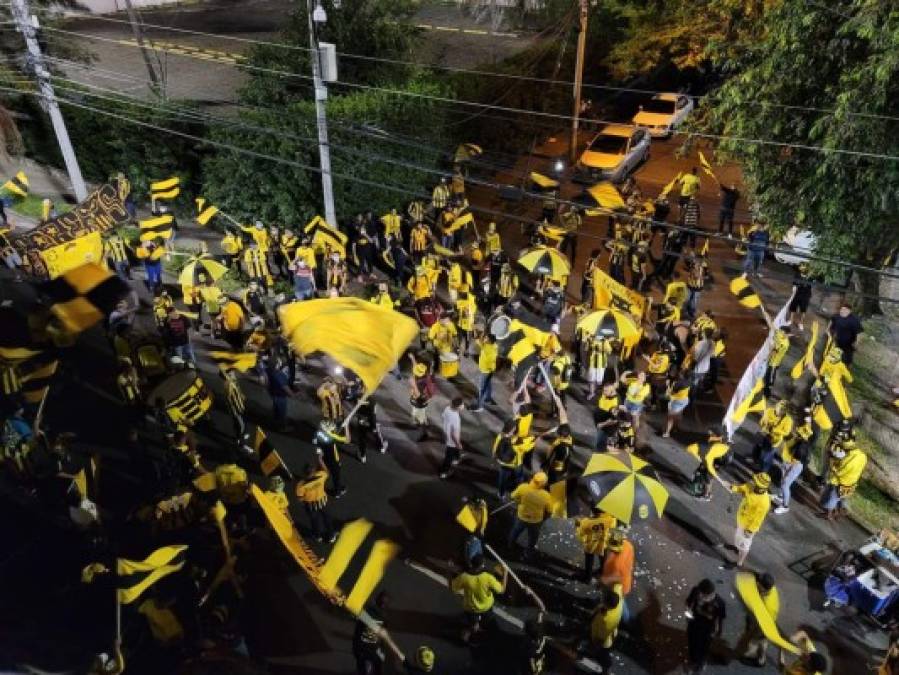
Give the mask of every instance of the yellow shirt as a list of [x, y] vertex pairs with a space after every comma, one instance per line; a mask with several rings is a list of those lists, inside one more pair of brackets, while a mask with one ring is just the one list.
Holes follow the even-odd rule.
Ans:
[[497, 366], [498, 346], [494, 343], [490, 343], [485, 341], [481, 345], [478, 361], [478, 366], [481, 373], [491, 373], [495, 371]]
[[626, 400], [633, 404], [642, 404], [649, 395], [651, 390], [650, 384], [646, 383], [641, 384], [635, 381], [628, 386], [626, 393]]
[[790, 346], [789, 339], [786, 334], [779, 330], [775, 332], [772, 348], [768, 358], [768, 366], [777, 367], [780, 365], [788, 351]]
[[300, 246], [295, 250], [294, 260], [304, 260], [310, 269], [316, 269], [317, 263], [314, 249], [310, 246]]
[[829, 380], [832, 378], [844, 379], [848, 382], [853, 382], [853, 378], [845, 364], [841, 361], [834, 363], [827, 361], [819, 368], [819, 378]]
[[770, 508], [771, 501], [769, 493], [756, 493], [751, 485], [747, 484], [732, 486], [732, 492], [743, 495], [737, 514], [737, 523], [740, 528], [749, 532], [754, 533], [758, 531], [764, 522]]
[[222, 309], [220, 316], [224, 329], [230, 331], [235, 331], [241, 329], [244, 323], [244, 313], [239, 303], [232, 300], [226, 303]]
[[681, 196], [688, 197], [696, 195], [700, 188], [701, 184], [698, 176], [691, 174], [685, 174], [680, 178], [681, 190]]
[[411, 277], [407, 284], [408, 289], [416, 301], [431, 297], [433, 292], [433, 287], [426, 275]]
[[390, 296], [388, 292], [382, 292], [375, 296], [369, 301], [379, 306], [391, 309], [395, 306], [395, 302]]
[[615, 517], [602, 512], [598, 517], [584, 518], [577, 522], [576, 535], [587, 554], [602, 555], [606, 548], [612, 528], [616, 525], [617, 521]]
[[517, 417], [517, 428], [516, 435], [519, 437], [523, 437], [528, 436], [530, 431], [533, 420], [533, 413], [529, 413]]
[[788, 414], [784, 414], [783, 417], [779, 417], [773, 408], [768, 408], [763, 414], [760, 420], [759, 425], [763, 433], [769, 436], [773, 446], [779, 446], [783, 441], [793, 430], [793, 418]]
[[390, 237], [398, 236], [400, 232], [401, 219], [398, 214], [385, 214], [381, 219], [385, 229], [385, 236]]
[[669, 355], [663, 352], [655, 352], [651, 357], [648, 363], [647, 370], [650, 374], [658, 375], [667, 373], [670, 367], [670, 359]]
[[617, 634], [623, 611], [623, 607], [622, 584], [615, 584], [612, 589], [620, 600], [614, 609], [604, 612], [597, 612], [592, 619], [590, 628], [591, 640], [594, 645], [606, 648], [610, 648], [614, 642], [615, 638]]
[[438, 353], [452, 352], [457, 332], [455, 326], [450, 323], [445, 325], [439, 321], [431, 326], [428, 332], [428, 336]]
[[518, 504], [517, 515], [520, 520], [527, 523], [540, 523], [551, 514], [551, 497], [548, 491], [528, 483], [520, 484], [511, 494], [511, 498]]
[[494, 593], [502, 593], [504, 588], [500, 581], [492, 574], [485, 571], [477, 574], [463, 573], [456, 577], [451, 583], [452, 592], [463, 594], [463, 606], [465, 611], [475, 613], [484, 613], [491, 609], [494, 603]]
[[502, 249], [501, 238], [498, 232], [488, 232], [485, 237], [486, 243], [486, 248], [488, 255], [499, 253]]
[[477, 305], [473, 295], [467, 293], [459, 296], [455, 304], [457, 316], [457, 324], [459, 329], [469, 331], [473, 329], [475, 317], [477, 310]]
[[864, 452], [857, 448], [853, 448], [841, 459], [836, 460], [832, 463], [829, 478], [829, 483], [844, 487], [851, 487], [857, 484], [863, 474], [867, 461], [867, 457]]

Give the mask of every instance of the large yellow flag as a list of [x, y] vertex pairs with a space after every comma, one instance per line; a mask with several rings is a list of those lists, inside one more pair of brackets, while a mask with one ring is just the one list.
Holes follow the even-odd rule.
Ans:
[[795, 654], [800, 654], [800, 649], [781, 636], [775, 621], [771, 616], [760, 595], [754, 575], [748, 572], [739, 572], [736, 576], [735, 583], [737, 590], [750, 612], [756, 620], [765, 637], [776, 646]]
[[732, 414], [731, 418], [737, 425], [741, 424], [749, 413], [763, 413], [766, 409], [766, 400], [764, 394], [764, 378], [759, 378], [755, 383], [748, 395], [737, 405]]
[[682, 172], [678, 172], [674, 178], [667, 184], [663, 188], [658, 197], [666, 197], [671, 191], [675, 186], [682, 176], [683, 174]]
[[840, 377], [831, 377], [827, 383], [822, 393], [817, 395], [817, 400], [813, 401], [811, 412], [813, 421], [819, 428], [826, 431], [831, 429], [845, 419], [852, 417], [852, 410], [847, 393]]
[[814, 361], [814, 353], [818, 337], [819, 327], [818, 322], [813, 322], [812, 327], [811, 334], [806, 351], [802, 358], [796, 361], [791, 371], [791, 378], [795, 380], [800, 378], [802, 374], [807, 367], [811, 366]]
[[307, 356], [315, 352], [323, 352], [360, 377], [368, 393], [374, 392], [383, 377], [396, 363], [418, 332], [418, 326], [414, 320], [389, 308], [378, 306], [359, 298], [343, 297], [296, 302], [280, 307], [279, 314], [283, 333], [299, 355]]
[[163, 547], [155, 551], [143, 561], [135, 561], [119, 558], [116, 565], [116, 570], [118, 577], [118, 601], [124, 604], [128, 604], [139, 598], [145, 590], [167, 575], [181, 570], [186, 560], [185, 553], [187, 545], [176, 545]]
[[587, 189], [588, 194], [593, 198], [600, 207], [611, 209], [618, 209], [625, 208], [626, 205], [619, 191], [615, 185], [607, 181], [603, 181]]

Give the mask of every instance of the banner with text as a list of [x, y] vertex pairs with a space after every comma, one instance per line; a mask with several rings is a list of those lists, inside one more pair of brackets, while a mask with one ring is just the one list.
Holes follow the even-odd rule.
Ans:
[[612, 308], [628, 312], [640, 318], [644, 318], [648, 303], [645, 296], [619, 283], [602, 270], [594, 269], [593, 274], [594, 304], [592, 309], [599, 309]]
[[768, 359], [773, 343], [773, 331], [777, 328], [788, 324], [789, 306], [792, 299], [792, 294], [772, 321], [773, 328], [769, 332], [764, 343], [747, 366], [739, 381], [725, 413], [723, 423], [727, 438], [731, 440], [741, 423], [733, 419], [734, 412], [744, 400], [750, 396], [756, 382], [765, 374]]

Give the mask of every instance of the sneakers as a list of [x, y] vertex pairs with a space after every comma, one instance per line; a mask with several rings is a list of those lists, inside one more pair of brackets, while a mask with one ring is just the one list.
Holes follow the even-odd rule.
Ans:
[[783, 514], [789, 512], [789, 507], [781, 505], [776, 508], [775, 507], [774, 513], [777, 514]]
[[484, 408], [482, 407], [471, 407], [473, 408], [469, 408], [469, 412], [476, 413], [480, 413], [484, 412]]
[[365, 464], [367, 461], [367, 457], [364, 455], [360, 455], [359, 460], [361, 463]]

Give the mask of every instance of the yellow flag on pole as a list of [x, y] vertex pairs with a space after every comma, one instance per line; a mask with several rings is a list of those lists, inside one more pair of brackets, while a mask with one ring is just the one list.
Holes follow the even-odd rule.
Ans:
[[738, 425], [741, 424], [749, 413], [763, 413], [766, 408], [766, 400], [764, 394], [764, 378], [759, 378], [754, 385], [749, 394], [735, 409], [730, 418]]
[[283, 305], [279, 310], [282, 331], [299, 355], [307, 356], [315, 352], [323, 352], [360, 377], [368, 394], [375, 390], [384, 376], [397, 362], [407, 347], [419, 332], [417, 323], [412, 319], [391, 309], [378, 306], [359, 298], [347, 297], [310, 300]]
[[588, 194], [593, 198], [600, 207], [611, 209], [617, 209], [624, 208], [626, 205], [619, 191], [615, 185], [608, 181], [603, 181], [587, 189]]
[[799, 379], [806, 368], [810, 366], [814, 361], [814, 354], [819, 332], [819, 326], [818, 322], [813, 322], [812, 327], [811, 334], [805, 354], [801, 358], [797, 360], [792, 369], [790, 374], [792, 379]]
[[711, 165], [707, 159], [700, 150], [698, 153], [700, 163], [705, 173], [711, 177], [717, 182], [719, 182], [713, 170]]
[[753, 309], [757, 308], [761, 306], [761, 299], [754, 290], [748, 280], [741, 276], [733, 279], [730, 283], [730, 290], [732, 294], [736, 296], [740, 304], [748, 308]]
[[166, 576], [182, 569], [186, 560], [187, 545], [176, 545], [163, 547], [155, 551], [143, 561], [133, 561], [121, 558], [117, 559], [116, 570], [118, 577], [118, 598], [121, 603], [128, 604], [139, 598], [145, 590]]
[[678, 172], [674, 178], [667, 184], [663, 188], [658, 197], [666, 197], [671, 192], [683, 174], [682, 172]]
[[800, 654], [800, 649], [781, 636], [775, 621], [771, 616], [760, 595], [755, 576], [748, 572], [737, 572], [735, 583], [738, 593], [757, 622], [765, 637], [775, 645], [794, 654]]

